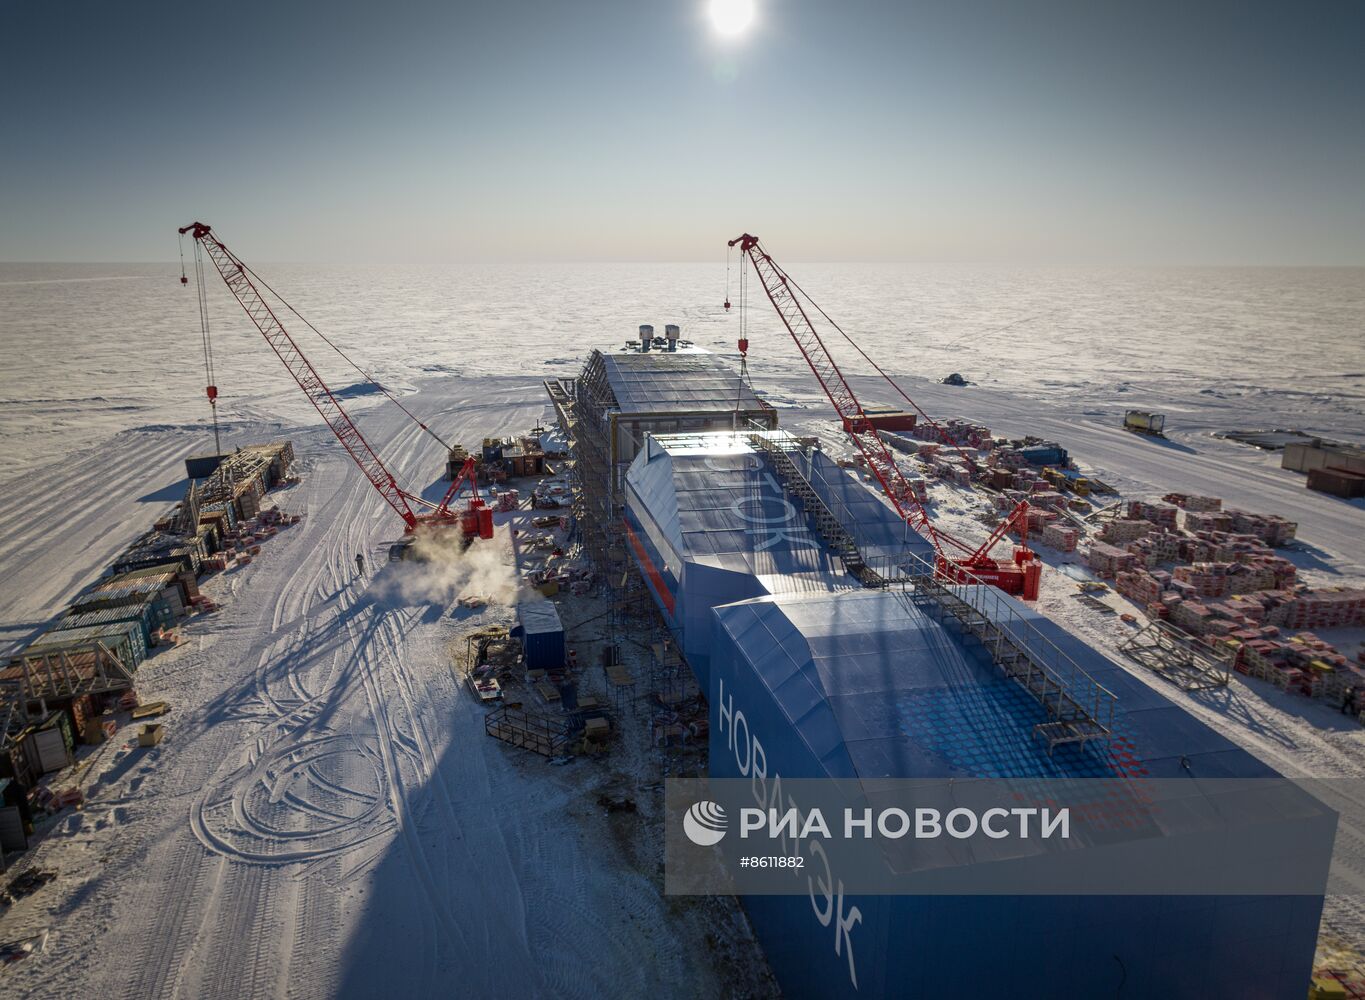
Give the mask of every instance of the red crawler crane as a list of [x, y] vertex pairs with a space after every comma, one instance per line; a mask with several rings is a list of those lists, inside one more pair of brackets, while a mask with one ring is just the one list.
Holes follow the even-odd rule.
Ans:
[[[459, 523], [466, 539], [493, 537], [492, 512], [478, 496], [474, 459], [469, 457], [439, 505], [401, 488], [378, 455], [296, 343], [253, 282], [254, 273], [215, 236], [208, 225], [196, 222], [179, 229], [180, 235], [191, 234], [198, 254], [202, 248], [236, 299], [370, 483], [403, 520], [408, 535], [423, 526], [448, 527]], [[474, 495], [465, 510], [454, 514], [448, 506], [467, 479]], [[390, 396], [423, 430], [435, 437], [428, 427]], [[207, 387], [211, 403], [217, 396], [216, 385]], [[416, 514], [414, 506], [426, 509], [430, 513]]]
[[[802, 300], [815, 304], [760, 245], [758, 238], [746, 233], [728, 243], [747, 255], [770, 301], [840, 417], [844, 431], [849, 435], [899, 515], [915, 530], [931, 542], [936, 552], [936, 575], [952, 582], [985, 582], [1028, 600], [1037, 598], [1041, 565], [1024, 543], [1009, 561], [996, 561], [988, 553], [1013, 528], [1026, 538], [1028, 503], [1022, 500], [984, 543], [975, 548], [935, 527], [906, 479], [814, 326]], [[913, 401], [873, 362], [878, 371], [913, 406]], [[747, 355], [748, 341], [744, 331], [738, 344], [743, 358]], [[745, 305], [741, 288], [741, 308]]]

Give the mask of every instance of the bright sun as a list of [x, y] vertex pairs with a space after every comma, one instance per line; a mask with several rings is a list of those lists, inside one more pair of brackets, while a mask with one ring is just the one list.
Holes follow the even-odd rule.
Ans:
[[722, 36], [734, 37], [743, 33], [753, 22], [755, 14], [755, 6], [753, 0], [709, 0], [708, 8], [709, 16], [716, 31]]

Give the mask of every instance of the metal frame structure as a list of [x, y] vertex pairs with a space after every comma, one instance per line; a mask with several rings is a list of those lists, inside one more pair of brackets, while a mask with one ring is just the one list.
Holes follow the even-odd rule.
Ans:
[[1221, 651], [1209, 647], [1182, 630], [1163, 621], [1153, 620], [1148, 625], [1132, 635], [1119, 646], [1119, 650], [1132, 660], [1146, 667], [1159, 676], [1175, 684], [1183, 691], [1207, 690], [1226, 686], [1230, 683], [1236, 652], [1231, 649]]
[[[131, 690], [134, 685], [133, 674], [105, 643], [95, 640], [90, 642], [33, 654], [21, 653], [10, 658], [0, 681], [0, 745], [5, 745], [27, 726], [48, 714], [49, 702], [64, 702], [87, 695]], [[36, 714], [31, 710], [34, 705], [39, 706]]]

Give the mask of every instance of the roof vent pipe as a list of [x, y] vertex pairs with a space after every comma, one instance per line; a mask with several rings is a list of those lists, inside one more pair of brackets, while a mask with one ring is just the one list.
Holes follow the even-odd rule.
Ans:
[[680, 334], [680, 327], [676, 324], [668, 324], [664, 327], [668, 345], [667, 349], [670, 351], [676, 351]]
[[645, 352], [649, 351], [654, 333], [653, 325], [643, 324], [639, 326], [639, 335], [641, 346], [641, 351]]

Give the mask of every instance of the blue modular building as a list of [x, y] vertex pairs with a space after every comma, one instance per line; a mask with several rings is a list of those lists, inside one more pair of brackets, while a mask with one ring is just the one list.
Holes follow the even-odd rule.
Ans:
[[[859, 586], [813, 528], [808, 512], [789, 497], [780, 480], [742, 434], [716, 432], [650, 437], [625, 476], [625, 539], [661, 612], [704, 692], [709, 690], [709, 662], [713, 641], [713, 607], [772, 594], [837, 592]], [[860, 549], [884, 558], [908, 551], [926, 558], [932, 553], [927, 541], [907, 529], [894, 512], [825, 455], [817, 451], [799, 455], [806, 474], [832, 508], [852, 513], [858, 524]]]
[[[1055, 624], [1004, 596], [1018, 641], [1061, 650], [1118, 698], [1110, 740], [1050, 752], [1033, 735], [1043, 709], [1019, 685], [1006, 678], [974, 638], [901, 591], [863, 591], [823, 542], [766, 457], [739, 434], [652, 437], [626, 474], [628, 545], [710, 704], [710, 776], [747, 777], [759, 742], [767, 775], [788, 778], [1147, 778], [1274, 777], [1271, 769]], [[750, 896], [742, 900], [785, 994], [791, 997], [936, 997], [984, 995], [1036, 1000], [1066, 997], [1182, 998], [1187, 997], [1300, 998], [1308, 986], [1322, 906], [1322, 896], [885, 896], [842, 898], [837, 921], [806, 896]], [[901, 546], [927, 556], [927, 543], [904, 537], [899, 520], [856, 480], [815, 451], [798, 459], [828, 508], [853, 516], [860, 548], [893, 553]]]
[[518, 623], [512, 631], [513, 637], [523, 639], [527, 669], [558, 670], [565, 666], [566, 654], [564, 630], [555, 605], [547, 600], [539, 599], [520, 603], [516, 607]]

